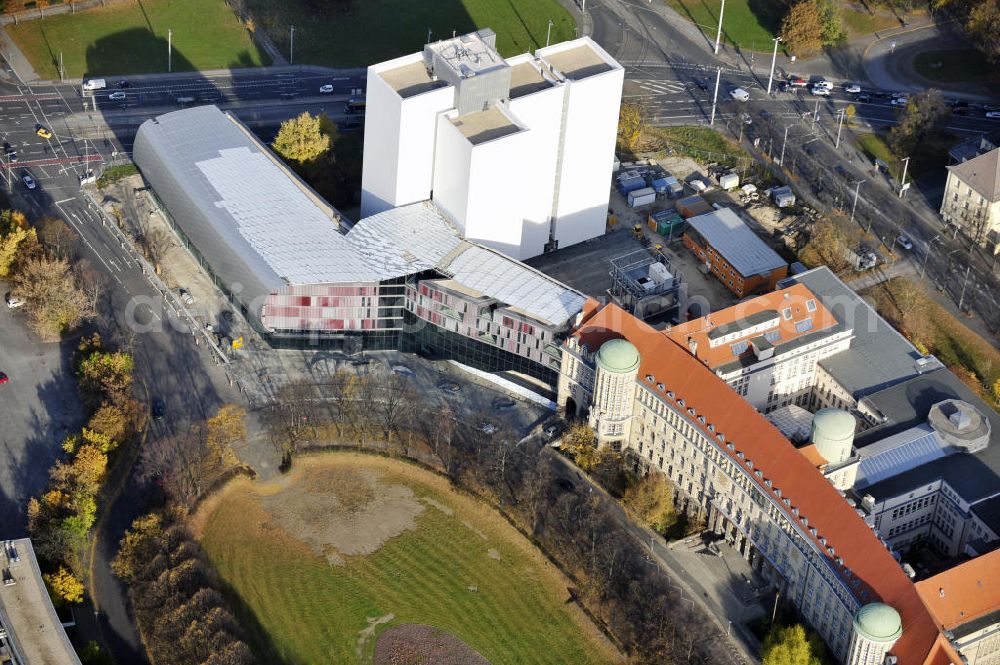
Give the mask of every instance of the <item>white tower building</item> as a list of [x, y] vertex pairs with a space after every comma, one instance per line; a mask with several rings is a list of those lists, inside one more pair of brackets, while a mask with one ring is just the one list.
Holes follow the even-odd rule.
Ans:
[[361, 209], [362, 217], [430, 198], [449, 215], [464, 236], [521, 260], [604, 233], [624, 68], [587, 36], [505, 60], [495, 51], [495, 35], [488, 29], [427, 45], [422, 52], [369, 67]]
[[636, 347], [630, 342], [624, 339], [615, 339], [604, 342], [600, 347], [595, 358], [596, 369], [594, 383], [593, 400], [589, 415], [589, 424], [596, 433], [599, 446], [628, 439], [634, 407], [636, 376], [640, 361], [640, 356]]
[[860, 608], [855, 616], [849, 654], [845, 665], [884, 665], [887, 654], [902, 634], [902, 622], [899, 614], [892, 606], [882, 603], [870, 603]]

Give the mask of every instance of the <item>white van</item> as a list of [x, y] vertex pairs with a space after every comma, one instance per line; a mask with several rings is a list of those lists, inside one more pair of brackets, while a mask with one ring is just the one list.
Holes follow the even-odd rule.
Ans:
[[745, 90], [741, 88], [733, 88], [729, 93], [732, 98], [737, 101], [742, 102], [747, 102], [750, 97], [749, 93]]
[[105, 79], [91, 79], [84, 82], [82, 86], [83, 90], [91, 91], [103, 89], [107, 87]]

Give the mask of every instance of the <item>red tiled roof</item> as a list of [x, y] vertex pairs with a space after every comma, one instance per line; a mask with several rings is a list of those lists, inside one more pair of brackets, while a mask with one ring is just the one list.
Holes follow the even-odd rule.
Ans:
[[917, 590], [939, 625], [946, 630], [1000, 610], [1000, 549], [967, 561], [929, 578], [916, 583]]
[[[754, 468], [762, 471], [763, 479], [752, 476], [761, 490], [775, 498], [781, 506], [786, 506], [762, 481], [769, 479], [817, 532], [816, 539], [823, 537], [853, 574], [870, 592], [864, 603], [880, 600], [894, 607], [902, 615], [903, 635], [892, 650], [901, 665], [929, 663], [939, 634], [936, 624], [912, 583], [886, 548], [842, 496], [786, 438], [724, 382], [665, 334], [656, 330], [614, 305], [608, 305], [590, 316], [573, 334], [593, 352], [607, 339], [624, 337], [636, 346], [642, 356], [638, 372], [639, 382], [648, 374], [665, 385], [663, 399], [669, 390], [707, 421], [704, 426], [692, 419], [708, 438], [720, 433], [736, 447], [734, 452], [720, 446], [739, 465], [751, 459]], [[744, 453], [744, 461], [736, 457], [736, 450]], [[785, 514], [793, 521], [797, 519], [788, 509]], [[708, 424], [714, 425], [714, 433], [708, 430]]]
[[801, 454], [815, 467], [818, 469], [827, 465], [828, 461], [820, 453], [815, 444], [811, 443], [798, 449]]
[[[713, 369], [737, 360], [731, 350], [732, 341], [711, 348], [709, 334], [722, 326], [743, 320], [752, 315], [772, 310], [780, 321], [777, 328], [781, 338], [774, 345], [779, 346], [802, 336], [837, 325], [835, 317], [805, 285], [797, 284], [793, 286], [750, 299], [728, 308], [674, 327], [666, 334], [687, 351], [689, 337], [697, 342], [697, 358]], [[796, 323], [809, 317], [814, 322], [809, 330], [800, 333], [796, 328]], [[786, 320], [781, 313], [786, 308], [792, 308], [792, 317]], [[809, 311], [806, 304], [812, 299], [815, 310]]]

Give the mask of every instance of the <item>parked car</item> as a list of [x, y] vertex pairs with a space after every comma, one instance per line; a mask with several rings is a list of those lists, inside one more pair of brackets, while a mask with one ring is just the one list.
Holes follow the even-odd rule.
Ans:
[[828, 91], [832, 90], [834, 84], [824, 79], [820, 78], [812, 82], [812, 88], [822, 88]]
[[553, 424], [546, 427], [543, 431], [543, 435], [545, 439], [550, 440], [562, 431], [561, 425], [557, 424]]
[[897, 242], [903, 249], [908, 250], [913, 250], [913, 243], [908, 237], [904, 236], [899, 236]]
[[331, 84], [328, 84], [320, 86], [319, 91], [322, 94], [329, 94], [334, 92], [334, 86]]
[[871, 101], [872, 97], [868, 93], [857, 94], [854, 101], [861, 103], [866, 103]]
[[49, 139], [53, 138], [53, 135], [48, 129], [41, 125], [36, 125], [36, 134], [40, 137], [45, 139]]
[[788, 83], [791, 87], [807, 87], [807, 81], [802, 78], [793, 76], [789, 78]]
[[826, 97], [830, 96], [830, 91], [828, 88], [819, 86], [820, 85], [814, 85], [810, 90], [810, 94], [817, 96], [822, 96]]
[[127, 95], [124, 91], [118, 91], [113, 92], [108, 96], [109, 100], [114, 101], [121, 101], [125, 100]]
[[709, 88], [709, 84], [707, 79], [698, 77], [694, 81], [695, 84], [700, 90], [708, 92]]
[[991, 111], [986, 113], [986, 117], [989, 118], [1000, 118], [1000, 111]]
[[890, 104], [894, 106], [904, 106], [908, 104], [908, 97], [897, 97], [890, 100]]
[[36, 190], [37, 184], [34, 178], [29, 174], [25, 174], [22, 176], [22, 180], [25, 186], [30, 190]]
[[751, 98], [748, 92], [742, 88], [737, 87], [730, 90], [729, 93], [732, 98], [733, 99], [740, 102], [746, 102]]
[[853, 94], [857, 94], [861, 92], [861, 86], [855, 83], [845, 83], [843, 88], [846, 93]]
[[125, 80], [119, 80], [117, 84], [118, 88], [122, 89], [126, 89], [131, 87], [131, 83], [129, 81]]
[[151, 411], [153, 418], [158, 420], [162, 418], [165, 413], [165, 405], [162, 399], [158, 398], [153, 400]]
[[19, 308], [25, 304], [25, 300], [12, 296], [11, 292], [5, 295], [5, 302], [7, 307], [11, 309]]
[[983, 110], [988, 112], [991, 111], [1000, 111], [1000, 105], [992, 104], [986, 104], [982, 105]]
[[189, 305], [193, 305], [195, 302], [195, 298], [187, 289], [182, 287], [178, 289], [178, 295], [184, 304]]
[[0, 373], [0, 385], [9, 383], [9, 379], [8, 377], [5, 373], [1, 372]]
[[16, 152], [12, 151], [11, 151], [7, 153], [7, 158], [9, 163], [13, 164], [18, 162], [18, 156]]

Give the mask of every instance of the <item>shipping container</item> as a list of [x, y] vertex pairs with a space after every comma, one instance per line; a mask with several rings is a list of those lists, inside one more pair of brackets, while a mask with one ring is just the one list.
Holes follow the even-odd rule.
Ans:
[[626, 196], [629, 192], [645, 188], [647, 185], [644, 177], [638, 171], [632, 170], [621, 172], [617, 179], [617, 189], [622, 196]]
[[698, 195], [693, 195], [688, 197], [678, 200], [676, 204], [676, 209], [683, 217], [688, 218], [710, 212], [714, 209], [705, 199]]
[[628, 204], [629, 207], [637, 207], [655, 202], [656, 198], [656, 193], [654, 189], [647, 187], [641, 189], [630, 191], [627, 196]]
[[732, 190], [739, 186], [739, 176], [735, 173], [730, 172], [723, 175], [719, 176], [718, 181], [721, 188], [725, 190]]

